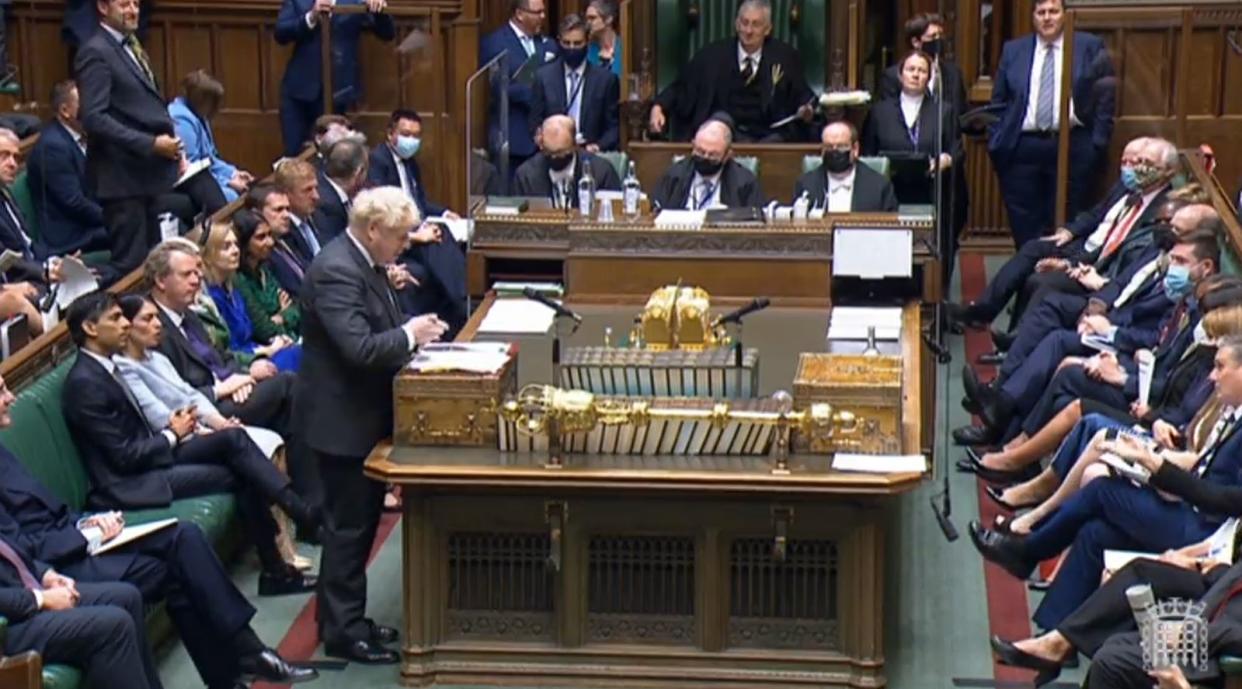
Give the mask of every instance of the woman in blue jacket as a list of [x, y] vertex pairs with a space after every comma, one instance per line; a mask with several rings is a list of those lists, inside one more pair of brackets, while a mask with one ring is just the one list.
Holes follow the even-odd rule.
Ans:
[[199, 69], [188, 74], [182, 81], [182, 94], [169, 103], [168, 112], [175, 125], [176, 133], [183, 143], [184, 155], [192, 165], [205, 159], [210, 160], [210, 173], [220, 187], [227, 201], [231, 202], [248, 189], [253, 180], [253, 176], [222, 159], [216, 145], [210, 123], [219, 110], [224, 91], [222, 84], [203, 69]]

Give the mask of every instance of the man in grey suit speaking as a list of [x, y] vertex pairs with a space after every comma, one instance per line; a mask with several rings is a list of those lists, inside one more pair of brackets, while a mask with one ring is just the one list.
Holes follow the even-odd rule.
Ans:
[[363, 462], [377, 442], [390, 435], [393, 424], [392, 379], [419, 346], [438, 339], [448, 327], [434, 313], [404, 320], [392, 288], [402, 288], [409, 275], [390, 267], [407, 246], [409, 232], [421, 222], [416, 206], [399, 187], [381, 187], [361, 192], [353, 201], [348, 229], [325, 246], [308, 269], [302, 288], [303, 355], [296, 397], [301, 433], [319, 461], [324, 485], [325, 530], [318, 602], [320, 633], [326, 654], [364, 663], [397, 663], [398, 655], [384, 645], [396, 641], [397, 631], [366, 618], [366, 563], [382, 510], [384, 487], [363, 475]]

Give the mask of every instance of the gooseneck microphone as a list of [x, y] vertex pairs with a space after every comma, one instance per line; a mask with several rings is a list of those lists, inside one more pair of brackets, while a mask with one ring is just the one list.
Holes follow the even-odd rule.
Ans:
[[557, 316], [571, 318], [575, 323], [580, 325], [582, 322], [582, 317], [573, 311], [560, 304], [541, 293], [530, 287], [525, 287], [522, 293], [526, 298], [539, 303], [553, 310]]
[[765, 297], [754, 298], [750, 303], [716, 319], [712, 325], [715, 326], [724, 325], [730, 323], [740, 323], [741, 319], [754, 312], [762, 310], [766, 308], [770, 305], [770, 300]]

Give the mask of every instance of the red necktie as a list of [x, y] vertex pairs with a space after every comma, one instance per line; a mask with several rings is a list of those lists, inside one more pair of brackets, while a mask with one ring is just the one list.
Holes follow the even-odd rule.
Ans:
[[4, 539], [0, 538], [0, 556], [9, 562], [16, 570], [23, 587], [29, 590], [36, 591], [41, 591], [43, 588], [17, 552]]

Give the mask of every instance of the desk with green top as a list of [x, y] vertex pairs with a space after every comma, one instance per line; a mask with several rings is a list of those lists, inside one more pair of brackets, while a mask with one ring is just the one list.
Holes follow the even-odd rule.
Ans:
[[[669, 456], [567, 455], [563, 468], [547, 469], [542, 454], [501, 453], [497, 448], [398, 447], [380, 444], [365, 464], [368, 476], [403, 486], [404, 619], [401, 676], [404, 684], [552, 685], [654, 687], [884, 687], [883, 629], [885, 512], [893, 497], [917, 488], [929, 475], [846, 473], [830, 470], [830, 455], [792, 455], [789, 474], [774, 473], [770, 456]], [[763, 396], [791, 386], [799, 351], [824, 351], [828, 310], [774, 307], [748, 317], [742, 339], [760, 352], [759, 388]], [[920, 337], [920, 309], [913, 303], [903, 310], [902, 337], [880, 348], [902, 357], [901, 452], [920, 453], [930, 444], [929, 393], [935, 382]], [[550, 338], [546, 335], [498, 336], [478, 333], [479, 324], [496, 299], [489, 295], [459, 340], [507, 340], [520, 346], [518, 384], [552, 381]], [[568, 303], [583, 316], [583, 326], [564, 343], [569, 347], [600, 344], [605, 326], [623, 334], [640, 305], [580, 304], [571, 298]], [[830, 343], [832, 351], [858, 353], [863, 343]]]

